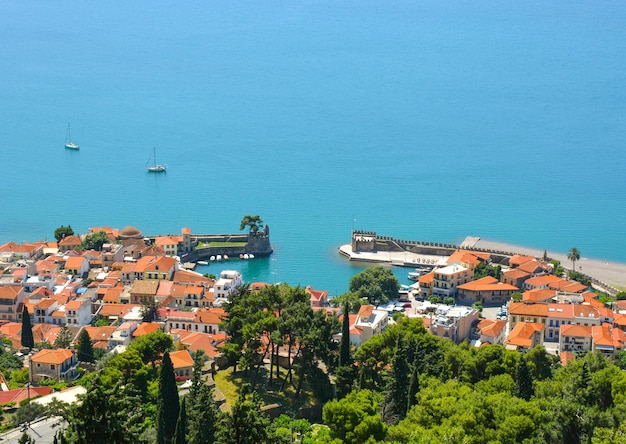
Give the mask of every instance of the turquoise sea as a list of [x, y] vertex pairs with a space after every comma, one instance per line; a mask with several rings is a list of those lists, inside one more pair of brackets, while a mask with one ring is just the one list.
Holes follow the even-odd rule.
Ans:
[[[347, 290], [349, 278], [359, 269], [338, 256], [337, 246], [349, 242], [352, 227], [407, 239], [459, 242], [468, 235], [564, 253], [575, 245], [584, 256], [626, 263], [626, 3], [620, 0], [555, 2], [535, 0], [494, 2], [486, 0], [315, 1], [105, 2], [0, 1], [0, 242], [51, 239], [55, 228], [64, 223], [83, 233], [91, 226], [138, 226], [145, 234], [178, 233], [184, 225], [196, 232], [236, 232], [244, 214], [259, 214], [270, 226], [275, 255], [250, 262], [231, 261], [227, 267], [241, 269], [245, 279], [309, 285], [337, 294]], [[148, 174], [144, 166], [156, 146], [158, 160], [170, 166], [165, 174]], [[81, 151], [73, 152], [63, 148], [68, 121]], [[200, 271], [218, 273], [218, 265]]]

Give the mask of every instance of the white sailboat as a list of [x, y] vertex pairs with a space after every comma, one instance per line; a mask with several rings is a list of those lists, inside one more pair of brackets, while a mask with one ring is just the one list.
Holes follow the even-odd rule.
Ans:
[[152, 157], [154, 164], [149, 166], [148, 165], [147, 170], [150, 172], [165, 172], [167, 168], [167, 165], [163, 164], [157, 164], [156, 159], [156, 150], [154, 147], [154, 152]]
[[78, 144], [74, 143], [71, 139], [71, 134], [70, 125], [68, 122], [68, 124], [65, 143], [65, 148], [70, 149], [77, 150], [80, 148]]

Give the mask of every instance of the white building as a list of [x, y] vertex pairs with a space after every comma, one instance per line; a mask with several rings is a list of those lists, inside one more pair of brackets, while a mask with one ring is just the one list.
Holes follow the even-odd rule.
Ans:
[[473, 280], [473, 271], [460, 265], [450, 265], [445, 267], [439, 268], [434, 270], [434, 274], [432, 292], [433, 295], [441, 297], [455, 297], [457, 292], [457, 287]]
[[243, 285], [242, 275], [238, 272], [233, 270], [225, 270], [221, 272], [219, 279], [216, 280], [213, 287], [214, 299], [222, 298], [227, 298], [235, 292], [237, 288]]

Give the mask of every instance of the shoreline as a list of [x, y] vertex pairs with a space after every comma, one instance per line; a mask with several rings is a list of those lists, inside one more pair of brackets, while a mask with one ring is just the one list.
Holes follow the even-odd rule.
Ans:
[[[620, 290], [626, 289], [626, 264], [584, 257], [581, 255], [580, 260], [576, 262], [577, 271], [583, 273], [612, 286]], [[473, 238], [474, 241], [473, 246], [477, 248], [481, 248], [505, 251], [538, 257], [543, 257], [544, 251], [538, 249], [480, 238]], [[567, 253], [563, 253], [547, 250], [548, 257], [559, 260], [566, 269], [571, 270], [572, 263], [567, 257]]]

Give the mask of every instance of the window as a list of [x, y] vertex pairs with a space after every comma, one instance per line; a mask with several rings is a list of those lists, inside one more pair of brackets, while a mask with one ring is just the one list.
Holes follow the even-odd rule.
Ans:
[[53, 363], [50, 367], [51, 370], [55, 370], [55, 366]]

